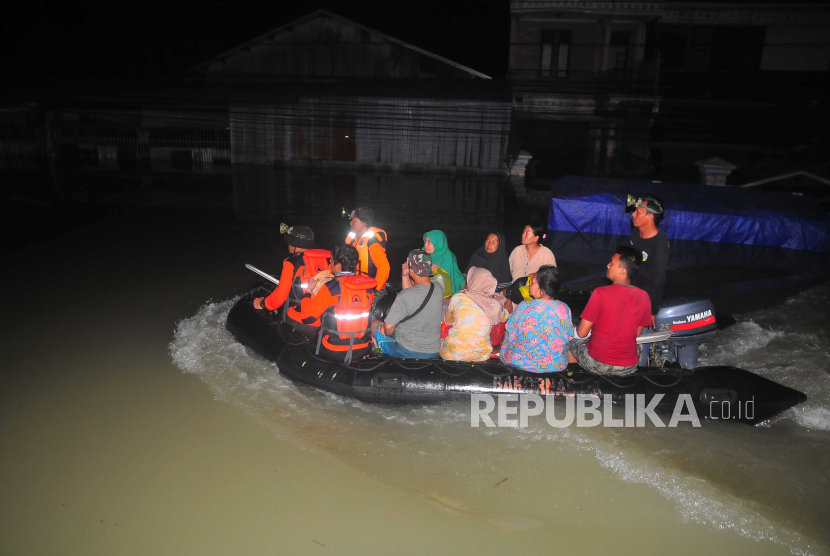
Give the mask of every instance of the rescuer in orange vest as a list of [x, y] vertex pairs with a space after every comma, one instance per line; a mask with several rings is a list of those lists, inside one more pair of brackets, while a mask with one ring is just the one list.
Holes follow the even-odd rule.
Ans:
[[259, 309], [276, 310], [283, 306], [288, 298], [296, 277], [302, 275], [305, 270], [303, 256], [304, 251], [314, 248], [314, 234], [311, 228], [304, 226], [296, 226], [289, 228], [283, 223], [280, 228], [284, 239], [288, 245], [290, 256], [284, 260], [279, 284], [268, 297], [260, 297], [253, 300], [254, 308]]
[[361, 207], [352, 211], [350, 225], [352, 230], [344, 241], [357, 249], [359, 256], [358, 274], [368, 275], [376, 280], [378, 291], [384, 290], [390, 273], [390, 268], [386, 254], [387, 235], [384, 230], [373, 227], [374, 211], [368, 207]]
[[[341, 278], [354, 276], [358, 261], [358, 253], [354, 247], [347, 245], [339, 245], [332, 251], [330, 268], [334, 277], [323, 284], [316, 293], [308, 294], [303, 298], [299, 307], [290, 307], [287, 314], [289, 325], [292, 321], [304, 325], [300, 330], [307, 331], [304, 327], [311, 327], [320, 328], [320, 318], [329, 307], [335, 306], [339, 303], [341, 290]], [[313, 278], [308, 283], [308, 292], [312, 292], [317, 284], [318, 280]]]

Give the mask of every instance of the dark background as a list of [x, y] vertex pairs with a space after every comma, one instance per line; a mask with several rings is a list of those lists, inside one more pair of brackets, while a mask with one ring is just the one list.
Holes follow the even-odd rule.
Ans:
[[14, 79], [95, 78], [145, 76], [174, 77], [196, 64], [318, 9], [325, 9], [354, 21], [470, 67], [492, 77], [506, 74], [510, 26], [508, 1], [478, 0], [383, 2], [277, 0], [273, 1], [241, 1], [217, 0], [182, 3], [58, 2], [54, 1], [7, 4], [0, 19], [0, 52], [4, 74]]

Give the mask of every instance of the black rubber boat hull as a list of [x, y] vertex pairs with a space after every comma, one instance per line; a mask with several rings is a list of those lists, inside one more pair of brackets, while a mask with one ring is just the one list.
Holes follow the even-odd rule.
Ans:
[[396, 403], [419, 403], [469, 399], [472, 394], [517, 393], [562, 396], [585, 394], [596, 396], [611, 395], [614, 403], [625, 404], [625, 394], [643, 394], [647, 403], [660, 393], [664, 395], [654, 409], [657, 413], [672, 414], [682, 393], [690, 395], [699, 419], [716, 418], [755, 424], [766, 420], [806, 400], [805, 394], [739, 368], [728, 366], [701, 367], [691, 370], [675, 368], [643, 368], [628, 377], [605, 377], [586, 372], [575, 365], [570, 365], [567, 372], [547, 373], [531, 373], [508, 366], [496, 360], [486, 363], [469, 363], [438, 360], [397, 360], [384, 356], [368, 358], [348, 365], [327, 361], [313, 354], [316, 343], [282, 323], [278, 315], [253, 308], [252, 299], [264, 293], [258, 287], [239, 299], [229, 313], [226, 326], [239, 342], [278, 365], [279, 372], [294, 381], [367, 402]]

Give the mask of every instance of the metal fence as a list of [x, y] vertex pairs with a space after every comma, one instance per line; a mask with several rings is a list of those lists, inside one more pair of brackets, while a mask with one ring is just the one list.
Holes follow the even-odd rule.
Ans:
[[301, 98], [298, 103], [267, 105], [232, 105], [230, 109], [230, 125], [233, 162], [247, 164], [323, 166], [343, 168], [388, 169], [482, 173], [503, 173], [506, 169], [505, 157], [511, 117], [511, 103], [476, 101], [358, 97], [354, 98]]

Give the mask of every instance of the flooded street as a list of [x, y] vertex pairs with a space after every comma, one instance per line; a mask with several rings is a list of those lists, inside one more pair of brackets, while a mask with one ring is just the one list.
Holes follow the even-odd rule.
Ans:
[[[0, 554], [229, 554], [322, 553], [353, 554], [474, 554], [539, 550], [588, 554], [699, 553], [830, 554], [830, 377], [828, 373], [830, 288], [817, 279], [825, 264], [812, 256], [754, 250], [741, 256], [710, 251], [696, 254], [679, 246], [669, 278], [670, 294], [696, 287], [739, 321], [704, 347], [701, 364], [733, 364], [807, 393], [808, 401], [761, 427], [718, 422], [672, 429], [555, 429], [540, 420], [521, 430], [471, 428], [469, 403], [398, 407], [366, 404], [296, 384], [279, 375], [276, 366], [235, 342], [223, 325], [234, 299], [256, 281], [245, 262], [276, 274], [287, 251], [277, 231], [279, 222], [312, 225], [322, 247], [341, 242], [347, 230], [340, 210], [370, 203], [389, 238], [392, 269], [430, 228], [443, 228], [462, 266], [490, 229], [504, 230], [512, 249], [525, 222], [547, 211], [524, 207], [504, 184], [492, 179], [381, 175], [318, 175], [272, 170], [235, 170], [226, 212], [131, 206], [111, 209], [100, 221], [5, 256], [0, 301], [7, 323], [0, 341], [3, 358], [0, 390]], [[589, 283], [605, 265], [598, 252], [618, 239], [562, 237], [551, 243], [566, 282]]]

